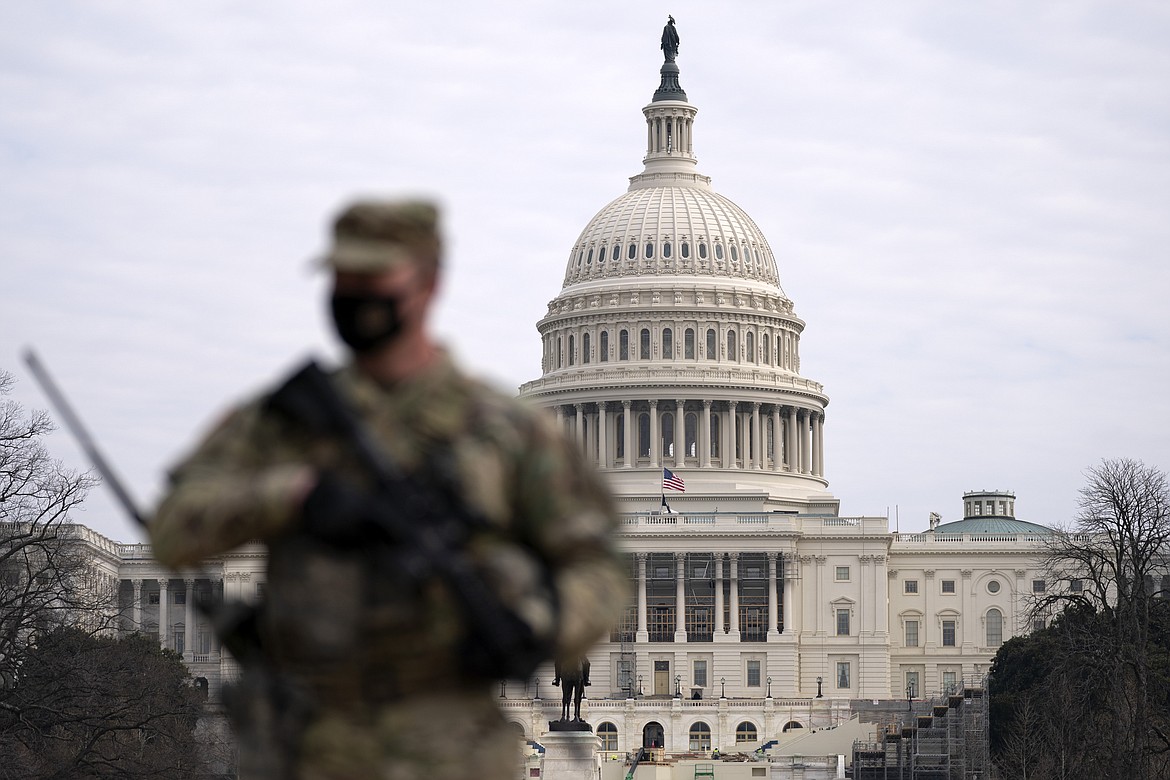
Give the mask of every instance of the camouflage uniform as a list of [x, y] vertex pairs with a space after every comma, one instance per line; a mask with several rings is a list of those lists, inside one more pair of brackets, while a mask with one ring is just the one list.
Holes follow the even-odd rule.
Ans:
[[[305, 464], [361, 481], [360, 470], [341, 442], [309, 434], [264, 408], [263, 397], [236, 410], [173, 472], [174, 484], [150, 526], [155, 555], [166, 566], [185, 566], [258, 538], [269, 545], [267, 608], [260, 625], [265, 658], [308, 702], [291, 775], [300, 778], [392, 778], [396, 780], [512, 777], [518, 768], [517, 740], [495, 706], [494, 681], [461, 676], [454, 643], [464, 620], [440, 578], [414, 583], [403, 575], [409, 557], [391, 548], [338, 551], [299, 534], [300, 510], [289, 498], [292, 481]], [[386, 388], [349, 366], [332, 375], [336, 386], [382, 445], [407, 473], [427, 479], [441, 470], [465, 503], [490, 521], [468, 542], [471, 553], [488, 580], [539, 634], [554, 635], [557, 657], [576, 658], [612, 625], [625, 598], [625, 584], [613, 545], [614, 513], [598, 479], [546, 417], [462, 375], [445, 355], [426, 372]], [[559, 602], [559, 617], [544, 600], [529, 598], [542, 574], [528, 550], [548, 563]], [[241, 738], [244, 770], [273, 764]]]

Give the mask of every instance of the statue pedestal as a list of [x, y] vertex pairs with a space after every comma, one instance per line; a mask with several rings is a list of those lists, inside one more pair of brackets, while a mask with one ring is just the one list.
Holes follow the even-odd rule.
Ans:
[[598, 755], [600, 739], [592, 731], [575, 731], [559, 730], [546, 732], [540, 739], [545, 748], [542, 776], [545, 780], [596, 780], [599, 768]]

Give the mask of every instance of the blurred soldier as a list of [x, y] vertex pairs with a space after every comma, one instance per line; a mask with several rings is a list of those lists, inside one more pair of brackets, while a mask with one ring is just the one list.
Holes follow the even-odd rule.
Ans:
[[446, 572], [382, 529], [388, 515], [409, 525], [450, 525], [441, 538], [458, 540], [453, 553], [471, 563], [476, 575], [546, 658], [576, 659], [614, 623], [626, 587], [613, 544], [615, 514], [597, 478], [547, 417], [463, 375], [431, 335], [426, 319], [434, 297], [441, 253], [436, 210], [430, 203], [363, 201], [344, 209], [334, 224], [334, 244], [323, 262], [333, 271], [332, 312], [338, 334], [352, 352], [352, 361], [327, 377], [369, 435], [412, 484], [450, 510], [429, 518], [375, 490], [376, 483], [345, 441], [316, 431], [282, 410], [277, 389], [237, 408], [173, 472], [173, 485], [150, 526], [154, 554], [165, 565], [183, 568], [257, 538], [268, 546], [267, 598], [248, 629], [224, 638], [245, 657], [243, 678], [233, 700], [244, 777], [435, 779], [510, 778], [518, 768], [518, 742], [496, 707], [492, 684], [516, 670], [470, 662], [484, 628], [454, 594]]

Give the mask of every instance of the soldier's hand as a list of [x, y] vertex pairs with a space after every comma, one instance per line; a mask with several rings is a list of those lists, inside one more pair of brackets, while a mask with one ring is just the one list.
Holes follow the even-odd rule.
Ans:
[[321, 541], [340, 546], [356, 546], [384, 540], [385, 535], [377, 519], [380, 508], [376, 500], [358, 488], [349, 484], [331, 472], [323, 472], [319, 476], [316, 484], [305, 499], [302, 508], [302, 529], [308, 535]]

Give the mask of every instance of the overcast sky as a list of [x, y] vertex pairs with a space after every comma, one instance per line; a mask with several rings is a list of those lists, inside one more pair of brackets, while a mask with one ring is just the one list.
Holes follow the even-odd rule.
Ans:
[[[1129, 456], [1170, 469], [1170, 6], [1161, 2], [635, 2], [301, 2], [85, 2], [7, 3], [0, 24], [0, 366], [19, 379], [13, 397], [30, 408], [47, 406], [19, 356], [34, 345], [144, 506], [154, 504], [172, 464], [232, 400], [262, 387], [311, 352], [338, 356], [321, 306], [322, 279], [308, 268], [338, 207], [355, 194], [433, 193], [447, 207], [448, 271], [436, 325], [457, 355], [506, 388], [539, 376], [541, 350], [534, 324], [561, 287], [567, 255], [582, 227], [640, 171], [645, 137], [642, 109], [658, 84], [660, 30], [670, 12], [678, 23], [682, 85], [698, 111], [694, 136], [700, 171], [755, 219], [774, 249], [783, 285], [803, 320], [802, 373], [828, 392], [825, 469], [845, 515], [887, 514], [905, 531], [925, 528], [929, 511], [959, 520], [964, 490], [1014, 489], [1019, 518], [1052, 525], [1070, 520], [1084, 469], [1104, 457]], [[121, 542], [142, 538], [99, 487], [76, 518]], [[70, 436], [58, 431], [49, 446], [70, 468], [88, 467]]]

